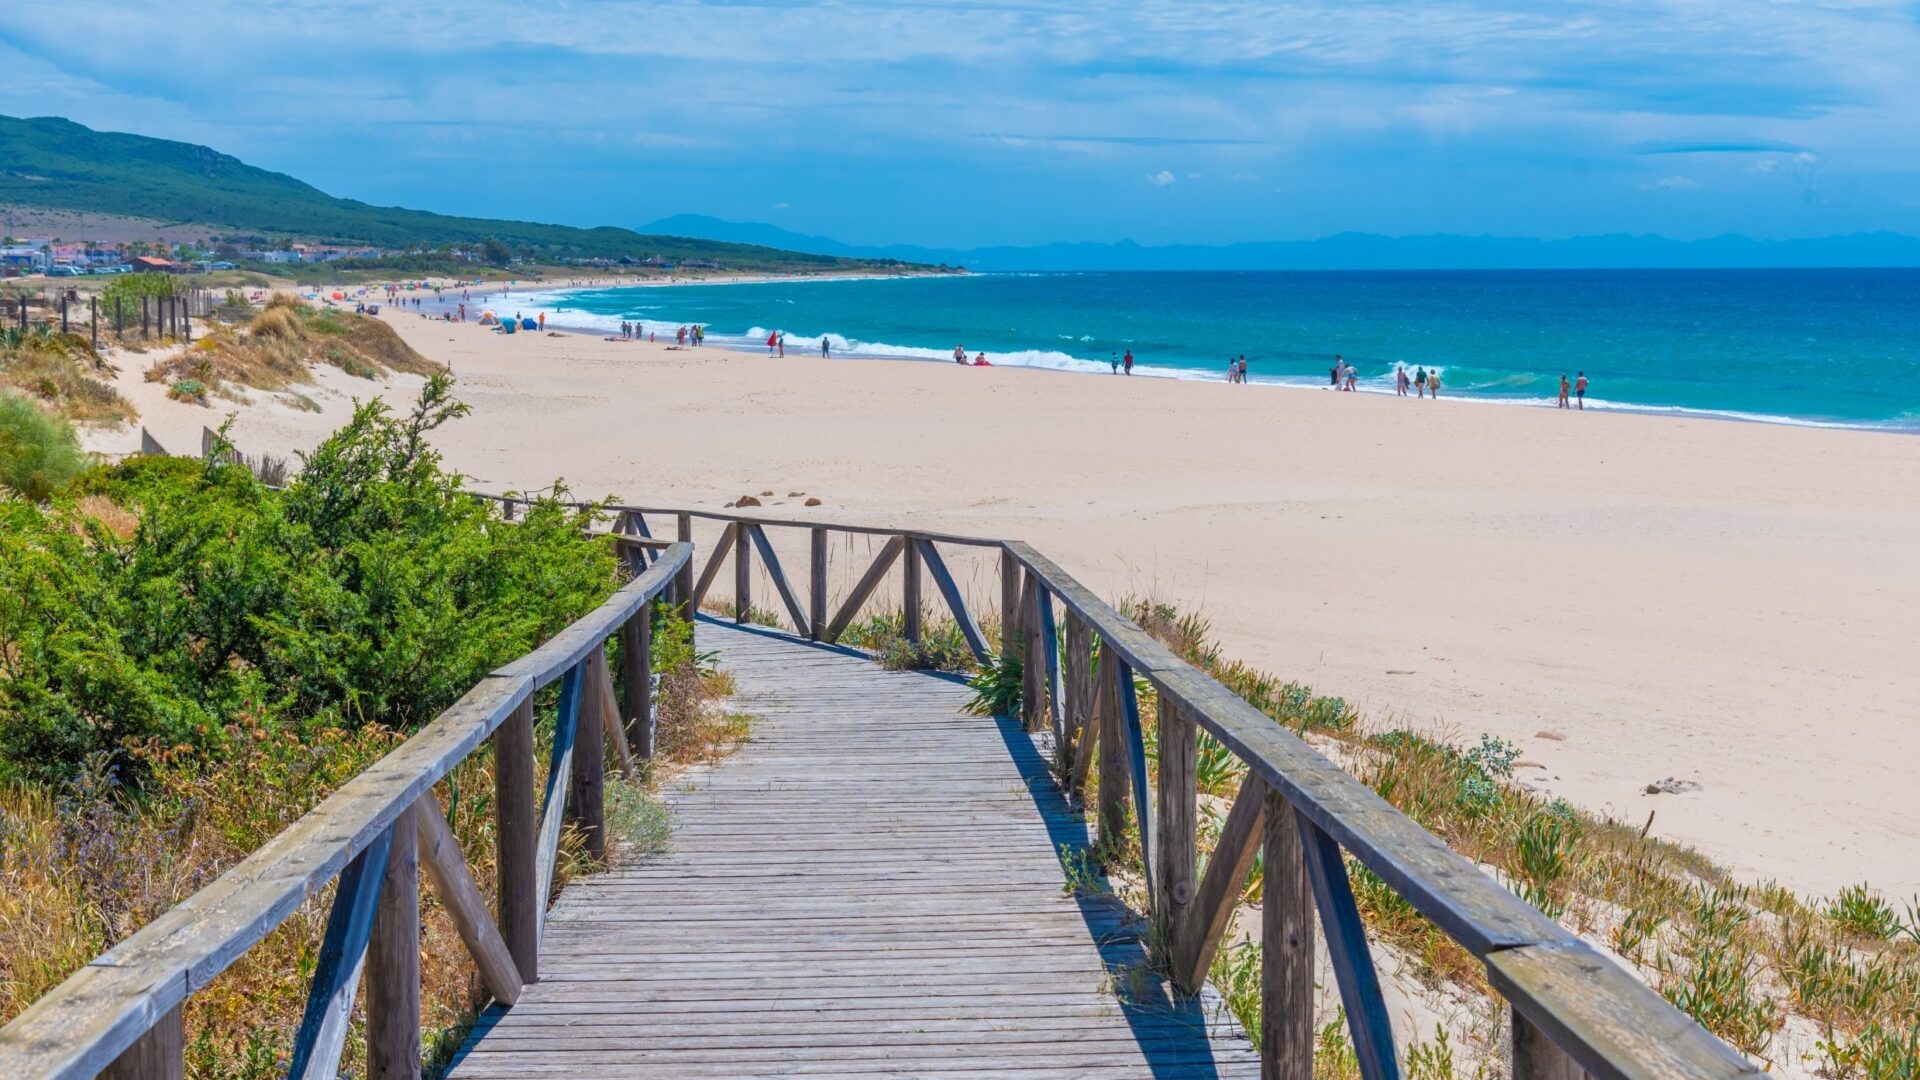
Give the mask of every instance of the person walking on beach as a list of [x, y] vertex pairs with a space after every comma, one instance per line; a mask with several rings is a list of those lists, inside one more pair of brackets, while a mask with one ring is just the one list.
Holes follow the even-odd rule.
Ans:
[[1403, 363], [1396, 366], [1396, 395], [1402, 397], [1407, 396], [1409, 385], [1409, 378]]
[[1119, 374], [1119, 361], [1117, 352], [1110, 352], [1110, 365], [1112, 374]]
[[1557, 401], [1557, 409], [1570, 409], [1570, 381], [1563, 371], [1559, 381], [1559, 389]]
[[1428, 389], [1432, 398], [1437, 401], [1441, 384], [1441, 374], [1438, 368], [1428, 374]]
[[1344, 362], [1340, 355], [1336, 354], [1330, 373], [1330, 383], [1337, 391], [1341, 386], [1341, 379]]
[[1416, 396], [1424, 398], [1426, 394], [1426, 390], [1428, 379], [1428, 374], [1424, 366], [1420, 366], [1417, 370], [1414, 378], [1414, 382], [1416, 390]]
[[696, 347], [704, 346], [704, 324], [696, 324], [693, 329], [693, 342]]
[[785, 333], [780, 333], [777, 337], [777, 342], [778, 356], [784, 359], [784, 345]]
[[823, 334], [820, 340], [820, 351], [822, 359], [830, 358], [830, 343], [827, 335]]
[[1584, 411], [1584, 398], [1588, 385], [1588, 380], [1583, 371], [1578, 373], [1574, 388], [1577, 402], [1576, 409]]
[[769, 357], [774, 355], [778, 341], [778, 333], [777, 332], [770, 332], [769, 336], [766, 342]]
[[1231, 384], [1238, 382], [1238, 361], [1234, 358], [1230, 357], [1228, 362], [1227, 375], [1227, 381]]
[[540, 312], [537, 319], [538, 329], [544, 333], [545, 319], [546, 317], [544, 312]]
[[1129, 348], [1123, 355], [1122, 360], [1122, 364], [1125, 375], [1130, 377], [1134, 364], [1134, 357]]

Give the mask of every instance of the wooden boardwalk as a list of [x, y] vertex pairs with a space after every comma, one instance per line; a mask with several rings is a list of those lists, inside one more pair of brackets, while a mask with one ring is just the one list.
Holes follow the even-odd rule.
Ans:
[[757, 716], [754, 740], [726, 763], [674, 784], [667, 797], [675, 816], [671, 853], [590, 876], [565, 888], [549, 918], [541, 948], [540, 978], [512, 1009], [489, 1011], [465, 1046], [451, 1076], [473, 1080], [507, 1077], [890, 1076], [1258, 1077], [1258, 1055], [1212, 994], [1181, 1001], [1143, 972], [1145, 924], [1108, 899], [1069, 895], [1058, 848], [1086, 846], [1090, 832], [1050, 779], [1043, 749], [1013, 723], [965, 714], [969, 690], [950, 676], [887, 671], [849, 650], [807, 643], [784, 633], [702, 619], [699, 638], [737, 678], [740, 708]]

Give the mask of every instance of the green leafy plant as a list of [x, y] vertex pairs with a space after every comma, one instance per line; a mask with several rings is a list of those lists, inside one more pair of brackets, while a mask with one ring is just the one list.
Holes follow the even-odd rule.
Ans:
[[1024, 680], [1024, 666], [1020, 657], [1012, 654], [994, 655], [969, 682], [975, 694], [967, 706], [970, 712], [980, 715], [1018, 716], [1023, 706]]
[[87, 459], [71, 426], [59, 418], [47, 415], [34, 403], [10, 393], [0, 392], [0, 486], [34, 502], [45, 501], [64, 488], [86, 467]]
[[1875, 894], [1865, 884], [1843, 887], [1825, 909], [1825, 914], [1844, 932], [1860, 938], [1878, 941], [1890, 940], [1900, 934], [1903, 928], [1900, 918], [1890, 903]]

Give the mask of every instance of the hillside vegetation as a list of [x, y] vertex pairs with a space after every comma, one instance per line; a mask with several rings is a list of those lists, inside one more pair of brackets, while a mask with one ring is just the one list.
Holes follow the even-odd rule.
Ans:
[[449, 245], [478, 249], [489, 239], [538, 259], [659, 257], [670, 261], [715, 260], [732, 269], [788, 271], [905, 267], [907, 263], [811, 255], [752, 245], [642, 234], [609, 226], [587, 229], [527, 222], [452, 216], [336, 198], [290, 176], [254, 167], [204, 146], [128, 134], [96, 131], [63, 118], [0, 118], [0, 203], [120, 215], [166, 222], [191, 222], [263, 236], [373, 245], [395, 249]]

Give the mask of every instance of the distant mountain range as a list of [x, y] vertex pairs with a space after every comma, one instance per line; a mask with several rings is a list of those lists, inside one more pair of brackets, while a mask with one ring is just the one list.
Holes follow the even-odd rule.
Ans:
[[910, 245], [860, 246], [795, 232], [771, 224], [729, 222], [701, 215], [683, 214], [650, 223], [642, 231], [763, 245], [816, 254], [955, 265], [981, 271], [1055, 270], [1456, 269], [1860, 267], [1920, 266], [1920, 238], [1883, 231], [1794, 240], [1758, 240], [1734, 234], [1689, 242], [1651, 235], [1611, 234], [1557, 240], [1440, 234], [1396, 237], [1347, 232], [1313, 240], [1203, 245], [1144, 246], [1130, 241], [950, 249]]
[[118, 215], [173, 224], [205, 224], [211, 231], [300, 240], [365, 244], [394, 250], [419, 245], [479, 249], [488, 238], [539, 258], [660, 258], [673, 261], [713, 260], [738, 269], [795, 270], [858, 269], [875, 264], [821, 253], [798, 253], [707, 238], [644, 235], [615, 226], [586, 229], [537, 223], [450, 216], [333, 197], [293, 177], [251, 166], [205, 146], [95, 130], [63, 118], [22, 119], [0, 116], [0, 204]]

